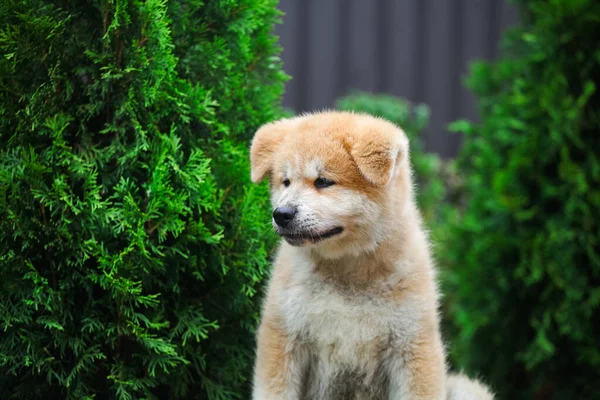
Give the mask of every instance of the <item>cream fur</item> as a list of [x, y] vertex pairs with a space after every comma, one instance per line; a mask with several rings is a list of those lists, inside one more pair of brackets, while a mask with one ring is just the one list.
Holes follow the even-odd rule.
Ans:
[[[324, 112], [276, 122], [261, 128], [255, 136], [251, 147], [252, 179], [257, 182], [270, 175], [272, 207], [293, 206], [298, 209], [292, 227], [283, 229], [274, 224], [276, 230], [290, 239], [280, 244], [268, 288], [259, 330], [253, 400], [323, 400], [344, 399], [380, 400], [409, 399], [489, 400], [494, 397], [484, 386], [463, 376], [449, 376], [446, 371], [445, 354], [439, 329], [438, 296], [435, 268], [431, 257], [428, 239], [415, 204], [406, 135], [399, 128], [388, 122], [362, 114]], [[335, 181], [335, 185], [321, 189], [315, 188], [314, 181], [322, 177]], [[341, 233], [319, 241], [319, 237], [336, 228], [344, 229]]]
[[448, 393], [447, 400], [472, 400], [493, 399], [493, 395], [489, 388], [478, 381], [470, 379], [464, 375], [455, 375], [453, 374], [448, 377], [447, 382]]

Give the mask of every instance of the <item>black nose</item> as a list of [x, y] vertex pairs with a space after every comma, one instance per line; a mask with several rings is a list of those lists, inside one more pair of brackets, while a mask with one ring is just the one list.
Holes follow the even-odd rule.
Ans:
[[293, 219], [296, 214], [297, 210], [295, 207], [283, 206], [285, 207], [279, 207], [275, 209], [273, 213], [273, 217], [277, 225], [281, 227], [286, 227]]

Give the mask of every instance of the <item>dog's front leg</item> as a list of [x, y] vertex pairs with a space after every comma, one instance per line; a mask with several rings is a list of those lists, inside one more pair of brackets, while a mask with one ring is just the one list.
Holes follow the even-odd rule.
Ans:
[[257, 356], [254, 375], [253, 400], [300, 400], [304, 390], [303, 386], [308, 368], [308, 353], [304, 346], [289, 337], [278, 319], [272, 316], [265, 315], [259, 329], [257, 340]]
[[437, 330], [431, 330], [418, 334], [411, 342], [394, 352], [388, 365], [389, 381], [389, 387], [388, 400], [443, 400], [446, 396], [445, 382], [446, 368], [443, 346]]

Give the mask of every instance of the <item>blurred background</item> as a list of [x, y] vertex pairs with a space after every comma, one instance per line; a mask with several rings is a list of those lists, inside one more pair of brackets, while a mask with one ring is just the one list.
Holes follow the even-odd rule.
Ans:
[[272, 216], [268, 184], [252, 185], [248, 151], [253, 135], [263, 124], [302, 112], [326, 108], [367, 112], [401, 125], [409, 138], [418, 205], [431, 236], [442, 294], [441, 313], [449, 367], [480, 378], [495, 390], [497, 400], [600, 400], [600, 1], [596, 0], [60, 0], [0, 0], [0, 399], [143, 399], [249, 400], [255, 353], [255, 333], [277, 239], [269, 222]]
[[278, 7], [284, 12], [283, 23], [275, 28], [283, 50], [282, 56], [285, 72], [293, 78], [286, 85], [284, 105], [297, 112], [334, 107], [335, 100], [355, 90], [395, 95], [416, 103], [426, 103], [431, 109], [430, 123], [423, 134], [424, 149], [448, 157], [455, 156], [461, 143], [461, 135], [448, 133], [447, 124], [457, 119], [479, 120], [474, 95], [461, 83], [474, 59], [493, 60], [499, 56], [502, 32], [519, 21], [518, 7], [500, 0], [281, 0]]

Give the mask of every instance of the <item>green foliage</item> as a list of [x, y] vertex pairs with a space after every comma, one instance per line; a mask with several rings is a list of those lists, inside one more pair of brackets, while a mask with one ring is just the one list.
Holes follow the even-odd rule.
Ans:
[[594, 0], [522, 1], [524, 23], [506, 37], [506, 58], [494, 63], [475, 63], [468, 84], [478, 96], [483, 123], [456, 122], [452, 128], [467, 135], [459, 166], [466, 177], [465, 187], [468, 204], [463, 216], [447, 230], [444, 239], [445, 263], [449, 270], [446, 291], [456, 329], [453, 358], [456, 364], [489, 380], [503, 399], [600, 399], [600, 329], [600, 110], [600, 50], [599, 44], [600, 3]]
[[269, 208], [266, 187], [249, 185], [248, 142], [258, 125], [278, 117], [284, 79], [271, 27], [279, 16], [274, 0], [211, 1], [123, 0], [58, 1], [2, 0], [0, 12], [0, 399], [68, 398], [163, 399], [171, 398], [216, 399], [247, 398], [257, 309], [255, 294], [268, 265], [267, 253], [274, 239], [265, 222]]
[[438, 210], [446, 192], [444, 183], [440, 176], [445, 166], [437, 155], [425, 152], [421, 134], [429, 122], [429, 109], [425, 104], [413, 105], [406, 100], [388, 95], [374, 94], [363, 92], [354, 92], [340, 99], [335, 103], [338, 110], [363, 112], [389, 120], [404, 130], [410, 141], [411, 160], [414, 170], [414, 179], [418, 185], [417, 200], [426, 221], [432, 224], [438, 217]]

